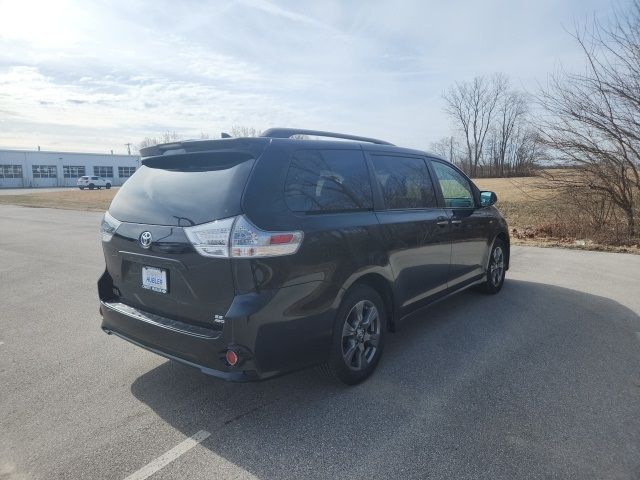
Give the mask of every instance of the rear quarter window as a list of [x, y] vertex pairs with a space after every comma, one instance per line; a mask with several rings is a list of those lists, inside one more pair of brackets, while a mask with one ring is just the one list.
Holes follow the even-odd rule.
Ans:
[[285, 198], [288, 208], [295, 212], [312, 214], [317, 213], [355, 211], [372, 209], [372, 194], [369, 176], [363, 153], [358, 150], [311, 149], [295, 151], [292, 156], [285, 183]]

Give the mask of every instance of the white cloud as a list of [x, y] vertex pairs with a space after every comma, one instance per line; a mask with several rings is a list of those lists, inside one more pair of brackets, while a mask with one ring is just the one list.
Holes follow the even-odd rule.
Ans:
[[442, 112], [441, 93], [451, 82], [497, 71], [508, 73], [516, 86], [531, 89], [560, 61], [572, 67], [580, 63], [578, 52], [563, 28], [591, 13], [608, 13], [608, 2], [598, 0], [559, 2], [551, 0], [510, 2], [499, 0], [476, 2], [375, 1], [346, 3], [330, 0], [315, 2], [240, 0], [233, 2], [91, 2], [54, 1], [0, 2], [0, 146], [33, 148], [37, 144], [77, 150], [123, 150], [123, 143], [171, 129], [190, 136], [227, 130], [234, 124], [317, 128], [382, 137], [403, 145], [423, 148], [449, 130], [449, 122]]

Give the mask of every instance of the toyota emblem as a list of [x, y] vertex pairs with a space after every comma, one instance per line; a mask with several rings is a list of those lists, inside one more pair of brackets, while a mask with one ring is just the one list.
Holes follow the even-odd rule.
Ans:
[[143, 248], [149, 248], [152, 242], [152, 236], [150, 232], [146, 231], [140, 234], [139, 241], [140, 243]]

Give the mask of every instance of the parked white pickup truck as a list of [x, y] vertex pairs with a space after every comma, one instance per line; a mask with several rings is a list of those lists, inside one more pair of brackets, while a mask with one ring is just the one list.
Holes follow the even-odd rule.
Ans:
[[103, 187], [107, 189], [111, 189], [111, 183], [102, 177], [96, 176], [83, 176], [78, 178], [77, 183], [80, 190], [87, 188], [91, 190], [95, 188], [99, 189]]

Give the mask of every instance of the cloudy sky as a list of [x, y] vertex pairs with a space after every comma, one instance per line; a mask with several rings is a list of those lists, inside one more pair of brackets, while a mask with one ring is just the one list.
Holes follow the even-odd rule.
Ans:
[[384, 138], [400, 145], [423, 148], [449, 132], [451, 124], [442, 111], [441, 94], [451, 83], [500, 71], [509, 75], [514, 86], [533, 92], [559, 64], [572, 69], [582, 66], [581, 55], [565, 30], [594, 16], [606, 18], [613, 2], [602, 0], [367, 1], [228, 0], [224, 1], [60, 1], [0, 0], [0, 148], [34, 148], [123, 153], [127, 142], [137, 143], [145, 137], [170, 130], [192, 139], [205, 132], [215, 137], [237, 124], [259, 128], [286, 126], [331, 130]]

